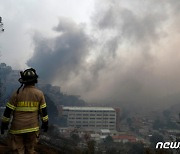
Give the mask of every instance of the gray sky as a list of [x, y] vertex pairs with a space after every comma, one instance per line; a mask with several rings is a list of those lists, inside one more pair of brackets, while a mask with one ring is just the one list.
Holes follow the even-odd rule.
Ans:
[[172, 105], [180, 102], [180, 73], [179, 69], [180, 61], [180, 54], [179, 50], [180, 38], [180, 1], [178, 0], [113, 0], [89, 0], [79, 1], [67, 0], [66, 2], [59, 0], [29, 0], [25, 1], [21, 0], [14, 1], [6, 0], [7, 1], [0, 0], [0, 15], [2, 16], [5, 27], [5, 32], [0, 35], [0, 39], [1, 61], [5, 62], [10, 65], [15, 69], [24, 69], [27, 67], [33, 67], [37, 69], [41, 78], [55, 85], [61, 86], [62, 90], [70, 94], [75, 94], [80, 95], [89, 102], [118, 102], [122, 104], [153, 106], [160, 105]]

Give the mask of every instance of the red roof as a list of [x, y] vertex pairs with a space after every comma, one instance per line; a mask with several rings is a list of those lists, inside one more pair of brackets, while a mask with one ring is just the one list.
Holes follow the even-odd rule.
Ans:
[[136, 141], [136, 137], [135, 137], [131, 135], [120, 135], [118, 136], [113, 136], [111, 137], [115, 140], [127, 140], [131, 142], [135, 142]]

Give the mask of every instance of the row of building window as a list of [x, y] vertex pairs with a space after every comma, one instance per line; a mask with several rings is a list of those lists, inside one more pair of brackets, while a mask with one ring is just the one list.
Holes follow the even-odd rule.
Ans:
[[109, 120], [107, 119], [111, 120], [115, 120], [115, 118], [93, 118], [89, 117], [91, 118], [79, 117], [69, 117], [69, 119], [79, 119], [90, 120], [88, 119], [92, 120], [96, 120], [94, 119], [99, 120]]
[[[95, 121], [97, 122], [93, 121], [88, 121], [90, 122], [86, 121], [69, 121], [69, 123], [106, 123], [102, 121]], [[110, 123], [115, 123], [115, 121], [109, 121], [111, 122], [107, 122]]]
[[69, 126], [76, 127], [102, 127], [109, 128], [107, 127], [115, 128], [115, 126], [113, 125], [108, 125], [110, 126], [106, 125], [71, 125], [73, 124], [69, 125]]
[[70, 110], [62, 110], [65, 112], [87, 112], [85, 113], [90, 112], [90, 113], [95, 112], [101, 112], [101, 113], [105, 112], [106, 114], [106, 112], [113, 113], [116, 111], [111, 111], [105, 110], [107, 111], [99, 110], [72, 110], [74, 111]]
[[69, 116], [89, 116], [87, 117], [92, 116], [102, 116], [100, 117], [105, 116], [117, 116], [114, 114], [102, 114], [104, 115], [96, 114], [98, 115], [92, 114], [69, 114]]

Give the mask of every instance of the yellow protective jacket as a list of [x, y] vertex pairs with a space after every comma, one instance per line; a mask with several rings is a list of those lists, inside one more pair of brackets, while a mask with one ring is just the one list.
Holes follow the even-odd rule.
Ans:
[[43, 92], [39, 90], [34, 86], [24, 86], [24, 88], [18, 92], [20, 93], [18, 95], [16, 92], [14, 93], [9, 101], [6, 106], [6, 109], [8, 109], [8, 111], [12, 111], [10, 113], [5, 111], [4, 116], [3, 114], [2, 122], [9, 122], [11, 117], [10, 118], [11, 114], [13, 116], [12, 119], [10, 130], [9, 132], [12, 134], [18, 134], [31, 132], [38, 131], [39, 129], [39, 115], [41, 116], [41, 120], [44, 122], [48, 121], [47, 107], [44, 96]]

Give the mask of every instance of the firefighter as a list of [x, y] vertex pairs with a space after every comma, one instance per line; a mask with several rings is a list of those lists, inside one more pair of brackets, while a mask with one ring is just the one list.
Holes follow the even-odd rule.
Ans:
[[36, 73], [35, 69], [31, 68], [30, 69], [26, 69], [24, 72], [20, 72], [21, 77], [18, 81], [22, 84], [21, 85], [18, 90], [14, 93], [7, 104], [2, 118], [1, 129], [1, 134], [4, 134], [4, 131], [8, 129], [8, 126], [11, 118], [11, 125], [9, 130], [10, 138], [10, 145], [12, 148], [12, 153], [23, 154], [33, 154], [35, 153], [34, 148], [38, 140], [39, 130], [39, 116], [41, 117], [42, 125], [41, 127], [46, 133], [48, 129], [48, 118], [46, 102], [44, 96], [43, 92], [39, 90], [34, 86], [37, 82], [38, 76]]

